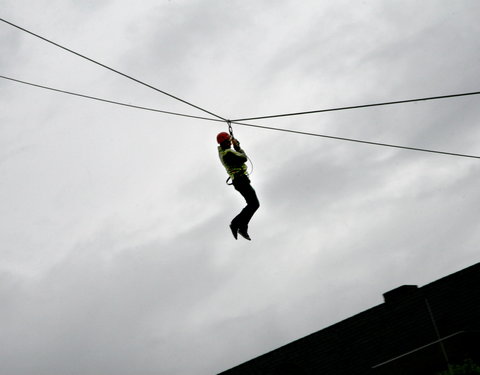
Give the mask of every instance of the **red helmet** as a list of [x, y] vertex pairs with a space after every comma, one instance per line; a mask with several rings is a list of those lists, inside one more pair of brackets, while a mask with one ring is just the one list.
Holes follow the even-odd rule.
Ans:
[[217, 135], [217, 143], [221, 144], [222, 143], [230, 139], [231, 138], [229, 134], [225, 132], [222, 132]]

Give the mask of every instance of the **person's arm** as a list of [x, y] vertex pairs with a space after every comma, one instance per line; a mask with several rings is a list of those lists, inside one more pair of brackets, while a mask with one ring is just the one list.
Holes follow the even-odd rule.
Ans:
[[224, 157], [224, 161], [228, 164], [233, 165], [231, 166], [236, 166], [244, 164], [248, 159], [246, 153], [240, 147], [238, 141], [236, 146], [234, 142], [234, 145], [235, 151], [230, 149], [226, 153]]

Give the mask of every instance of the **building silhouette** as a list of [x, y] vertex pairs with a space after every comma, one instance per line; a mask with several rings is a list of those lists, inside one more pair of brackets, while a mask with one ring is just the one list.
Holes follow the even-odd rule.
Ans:
[[219, 375], [362, 375], [434, 375], [448, 369], [448, 365], [461, 363], [468, 359], [480, 364], [480, 262], [422, 287], [414, 285], [403, 285], [384, 294], [384, 303], [367, 310], [347, 319], [223, 372]]

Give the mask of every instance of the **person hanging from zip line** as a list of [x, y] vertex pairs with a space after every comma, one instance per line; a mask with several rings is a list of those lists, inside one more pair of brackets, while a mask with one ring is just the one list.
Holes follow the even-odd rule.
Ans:
[[[246, 239], [251, 240], [248, 231], [248, 225], [252, 217], [259, 207], [260, 204], [255, 191], [251, 186], [251, 182], [248, 176], [246, 163], [248, 159], [246, 153], [240, 146], [240, 142], [232, 136], [226, 132], [222, 132], [217, 135], [218, 150], [220, 159], [228, 174], [234, 187], [245, 199], [247, 204], [237, 216], [230, 222], [230, 228], [235, 239], [240, 235]], [[234, 150], [231, 148], [233, 143]]]

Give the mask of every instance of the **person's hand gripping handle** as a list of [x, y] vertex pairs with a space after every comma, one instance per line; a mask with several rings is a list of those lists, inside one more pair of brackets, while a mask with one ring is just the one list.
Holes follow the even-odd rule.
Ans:
[[237, 151], [240, 150], [240, 143], [237, 139], [233, 138], [232, 139], [232, 143], [236, 151], [237, 149]]

